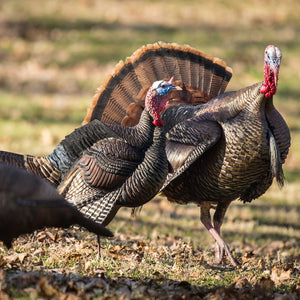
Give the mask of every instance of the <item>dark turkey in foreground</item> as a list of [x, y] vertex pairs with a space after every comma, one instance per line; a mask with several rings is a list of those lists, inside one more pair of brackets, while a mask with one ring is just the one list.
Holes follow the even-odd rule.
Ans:
[[12, 240], [20, 235], [34, 231], [46, 227], [68, 227], [74, 224], [77, 224], [98, 235], [105, 236], [113, 236], [111, 232], [103, 226], [92, 221], [83, 216], [75, 207], [66, 201], [63, 197], [59, 195], [55, 188], [48, 183], [34, 175], [22, 169], [6, 165], [2, 163], [0, 166], [0, 240], [10, 249]]
[[163, 185], [169, 170], [169, 166], [165, 151], [165, 134], [160, 114], [164, 110], [172, 91], [181, 89], [172, 84], [173, 80], [167, 81], [155, 81], [147, 93], [145, 108], [138, 124], [134, 127], [127, 127], [116, 125], [109, 126], [118, 136], [99, 140], [91, 147], [82, 153], [58, 188], [62, 195], [88, 217], [107, 226], [121, 206], [134, 207], [141, 206], [155, 196]]
[[[226, 254], [233, 266], [237, 265], [228, 247], [221, 237], [220, 232], [225, 213], [232, 200], [238, 199], [249, 202], [265, 193], [275, 177], [279, 185], [283, 185], [284, 179], [282, 167], [290, 148], [290, 132], [284, 120], [273, 104], [273, 96], [276, 92], [281, 55], [280, 49], [274, 46], [268, 46], [265, 51], [264, 82], [255, 84], [237, 91], [222, 94], [231, 76], [231, 71], [224, 62], [209, 57], [191, 47], [160, 43], [146, 46], [135, 52], [131, 58], [117, 67], [114, 73], [104, 84], [95, 98], [85, 119], [84, 123], [97, 119], [108, 123], [130, 125], [136, 124], [143, 109], [143, 91], [150, 80], [167, 77], [174, 73], [176, 83], [184, 89], [173, 94], [169, 103], [169, 107], [162, 116], [167, 131], [166, 152], [174, 171], [170, 173], [161, 190], [170, 201], [185, 204], [192, 202], [200, 206], [202, 222], [216, 241], [216, 263], [222, 262]], [[127, 101], [117, 96], [121, 87], [126, 90]], [[211, 208], [215, 209], [212, 226], [210, 212]], [[118, 114], [115, 113], [114, 107], [118, 107]], [[176, 105], [183, 103], [189, 105]]]

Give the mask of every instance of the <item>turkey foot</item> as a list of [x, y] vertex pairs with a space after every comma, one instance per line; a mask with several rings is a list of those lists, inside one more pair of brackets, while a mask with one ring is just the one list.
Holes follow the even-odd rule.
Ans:
[[204, 224], [207, 229], [208, 229], [210, 233], [214, 238], [216, 242], [215, 247], [215, 263], [220, 264], [225, 258], [226, 255], [230, 262], [234, 267], [237, 267], [239, 265], [238, 263], [233, 257], [228, 246], [220, 236], [217, 231], [213, 228], [211, 224], [210, 223], [208, 224]]
[[220, 234], [220, 230], [224, 214], [227, 208], [227, 206], [222, 206], [224, 207], [219, 206], [217, 207], [216, 212], [214, 216], [214, 220], [215, 228], [212, 226], [211, 219], [210, 211], [211, 205], [206, 203], [201, 205], [201, 212], [200, 217], [201, 221], [206, 228], [216, 241], [215, 246], [215, 262], [219, 264], [220, 263], [225, 259], [225, 256], [227, 256], [230, 262], [234, 267], [238, 266], [238, 265], [237, 261], [233, 258], [229, 248], [228, 246], [221, 237]]
[[[238, 262], [232, 257], [229, 247], [224, 241], [221, 237], [221, 227], [226, 210], [228, 206], [225, 205], [221, 207], [220, 206], [218, 207], [214, 216], [214, 228], [216, 232], [218, 237], [218, 241], [216, 240], [215, 245], [215, 263], [219, 264], [222, 263], [225, 265], [225, 255], [227, 255], [230, 261], [233, 266], [237, 266]], [[216, 238], [214, 234], [212, 234], [215, 239], [216, 239]]]

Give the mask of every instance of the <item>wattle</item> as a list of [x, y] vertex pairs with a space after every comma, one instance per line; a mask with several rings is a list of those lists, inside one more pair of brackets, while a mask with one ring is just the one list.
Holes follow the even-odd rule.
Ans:
[[260, 89], [260, 92], [265, 94], [266, 99], [267, 98], [270, 98], [272, 96], [276, 93], [277, 88], [275, 84], [274, 75], [275, 77], [274, 73], [270, 72], [269, 72], [267, 76], [265, 76], [265, 78], [264, 83]]
[[158, 127], [162, 127], [164, 124], [161, 118], [158, 118], [154, 120], [153, 123], [154, 125]]

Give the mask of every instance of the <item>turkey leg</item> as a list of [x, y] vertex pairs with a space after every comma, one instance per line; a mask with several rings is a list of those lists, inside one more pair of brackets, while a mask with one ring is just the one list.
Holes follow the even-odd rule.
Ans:
[[227, 208], [228, 207], [223, 208], [219, 208], [219, 205], [217, 208], [214, 218], [214, 224], [216, 224], [216, 228], [213, 227], [211, 221], [210, 209], [211, 207], [210, 203], [203, 203], [200, 207], [200, 219], [203, 224], [216, 241], [216, 253], [215, 251], [216, 259], [216, 263], [220, 263], [223, 259], [224, 255], [228, 255], [227, 256], [231, 264], [235, 267], [239, 264], [236, 261], [232, 256], [232, 255], [228, 246], [221, 237], [220, 234], [220, 229], [225, 212]]
[[101, 236], [99, 235], [97, 235], [97, 240], [98, 248], [97, 259], [99, 260], [101, 256]]
[[[221, 235], [221, 227], [223, 223], [224, 217], [230, 202], [226, 203], [219, 204], [221, 203], [219, 203], [216, 208], [213, 219], [214, 227], [214, 228], [220, 237]], [[239, 265], [238, 264], [234, 258], [232, 256], [228, 246], [226, 243], [224, 243], [226, 247], [225, 248], [221, 247], [216, 241], [216, 246], [215, 259], [217, 263], [221, 263], [224, 258], [224, 254], [228, 254], [227, 255], [231, 263], [235, 266]], [[223, 252], [227, 247], [228, 251]]]

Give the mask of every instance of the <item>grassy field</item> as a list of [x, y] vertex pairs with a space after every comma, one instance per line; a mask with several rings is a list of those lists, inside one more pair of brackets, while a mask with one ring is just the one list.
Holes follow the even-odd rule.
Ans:
[[81, 124], [94, 93], [119, 60], [124, 59], [142, 45], [159, 41], [188, 44], [214, 56], [224, 59], [233, 69], [233, 77], [227, 90], [234, 90], [262, 80], [264, 48], [270, 43], [281, 47], [283, 57], [275, 105], [285, 118], [291, 130], [292, 146], [285, 166], [286, 186], [281, 190], [275, 185], [261, 198], [249, 204], [233, 202], [228, 210], [223, 228], [223, 235], [241, 264], [237, 269], [213, 265], [213, 240], [200, 224], [198, 208], [193, 205], [183, 206], [170, 204], [164, 199], [158, 198], [147, 204], [135, 218], [130, 218], [130, 209], [123, 209], [109, 226], [115, 233], [115, 239], [103, 241], [102, 257], [98, 260], [96, 256], [96, 238], [86, 232], [53, 230], [41, 231], [32, 236], [19, 237], [10, 251], [0, 246], [0, 298], [31, 299], [44, 298], [67, 299], [87, 298], [122, 299], [190, 299], [296, 299], [300, 297], [300, 87], [300, 36], [299, 1], [289, 0], [280, 2], [271, 0], [231, 1], [184, 1], [180, 0], [168, 1], [95, 1], [91, 0], [71, 1], [0, 1], [0, 105], [0, 149], [17, 152], [41, 155], [49, 153], [63, 137]]

